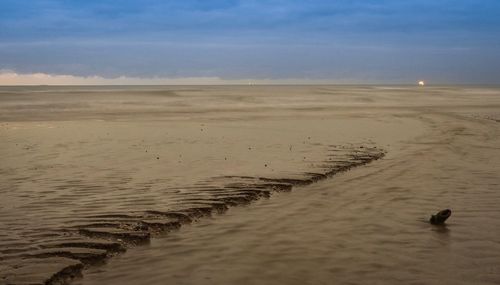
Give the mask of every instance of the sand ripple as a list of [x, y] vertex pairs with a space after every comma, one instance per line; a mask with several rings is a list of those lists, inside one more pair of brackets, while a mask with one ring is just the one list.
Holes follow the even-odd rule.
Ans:
[[[63, 190], [69, 186], [76, 191], [49, 199], [47, 203], [56, 205], [60, 203], [75, 203], [75, 213], [69, 217], [61, 217], [57, 208], [52, 209], [46, 204], [34, 203], [26, 205], [32, 211], [51, 219], [50, 228], [38, 227], [28, 228], [23, 224], [9, 224], [10, 231], [0, 244], [2, 267], [0, 278], [9, 284], [22, 284], [26, 282], [50, 284], [69, 281], [73, 278], [81, 275], [81, 270], [86, 266], [101, 263], [111, 256], [124, 251], [128, 247], [148, 243], [151, 238], [180, 228], [182, 224], [190, 223], [206, 216], [223, 213], [230, 207], [246, 204], [261, 198], [268, 198], [274, 192], [291, 191], [294, 186], [308, 185], [380, 158], [384, 156], [385, 152], [375, 147], [331, 147], [330, 152], [336, 160], [328, 159], [312, 172], [296, 173], [287, 177], [277, 178], [250, 176], [224, 176], [214, 177], [183, 188], [165, 188], [165, 193], [181, 193], [181, 195], [166, 197], [163, 192], [161, 199], [168, 199], [171, 204], [161, 209], [147, 208], [153, 206], [147, 203], [147, 199], [137, 196], [128, 197], [118, 192], [115, 197], [87, 201], [86, 197], [97, 197], [103, 190], [101, 186], [80, 180], [61, 181], [60, 189], [56, 186], [54, 191], [46, 191], [42, 194], [50, 196], [56, 190]], [[101, 208], [115, 199], [127, 200], [146, 209], [142, 211], [126, 212], [105, 212]], [[39, 260], [49, 260], [50, 266], [38, 266]], [[83, 207], [82, 214], [78, 213], [77, 206]]]

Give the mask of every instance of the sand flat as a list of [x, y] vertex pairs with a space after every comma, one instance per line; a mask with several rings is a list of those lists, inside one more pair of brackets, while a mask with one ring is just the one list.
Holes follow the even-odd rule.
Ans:
[[[497, 227], [500, 215], [495, 206], [499, 199], [499, 125], [500, 89], [491, 87], [322, 86], [154, 86], [150, 87], [22, 87], [0, 88], [0, 111], [1, 195], [0, 220], [2, 224], [0, 252], [22, 256], [52, 243], [87, 238], [96, 244], [104, 240], [122, 243], [131, 249], [105, 266], [91, 267], [80, 282], [87, 284], [133, 284], [139, 280], [152, 284], [163, 284], [167, 281], [177, 284], [271, 284], [275, 281], [290, 284], [331, 284], [331, 280], [365, 285], [367, 280], [380, 283], [471, 284], [496, 284], [500, 279], [496, 265], [500, 259]], [[455, 210], [447, 228], [434, 228], [424, 222], [427, 216], [443, 207]], [[155, 231], [146, 223], [167, 218], [182, 221], [181, 231]], [[100, 223], [99, 235], [82, 237], [72, 224]], [[137, 235], [153, 232], [152, 245], [137, 247]], [[290, 193], [279, 193], [272, 184], [294, 184]], [[251, 207], [231, 207], [253, 203]]]

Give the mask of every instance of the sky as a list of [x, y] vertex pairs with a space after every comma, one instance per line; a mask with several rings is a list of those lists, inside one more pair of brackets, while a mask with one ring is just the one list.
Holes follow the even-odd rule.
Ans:
[[272, 0], [120, 0], [0, 0], [0, 84], [147, 84], [259, 82], [270, 83], [413, 83], [420, 79], [441, 84], [500, 84], [500, 0], [494, 0]]

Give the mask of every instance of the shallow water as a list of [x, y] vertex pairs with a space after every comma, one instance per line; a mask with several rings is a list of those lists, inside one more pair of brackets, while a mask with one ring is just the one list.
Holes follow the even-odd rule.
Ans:
[[[434, 88], [343, 86], [290, 86], [286, 87], [153, 87], [96, 90], [36, 89], [4, 89], [0, 97], [3, 122], [1, 127], [2, 179], [0, 220], [3, 224], [3, 253], [19, 254], [35, 250], [58, 237], [64, 226], [93, 222], [89, 217], [108, 215], [134, 215], [149, 210], [161, 211], [182, 210], [217, 199], [210, 190], [234, 191], [226, 185], [258, 177], [274, 179], [308, 179], [311, 173], [324, 173], [336, 163], [349, 161], [353, 152], [380, 149], [388, 152], [384, 158], [313, 184], [295, 185], [291, 193], [276, 193], [269, 199], [261, 199], [248, 206], [231, 208], [224, 214], [202, 219], [177, 231], [158, 235], [147, 245], [132, 248], [101, 266], [91, 266], [77, 284], [233, 284], [237, 282], [247, 284], [496, 284], [500, 281], [499, 199], [500, 165], [498, 112], [500, 105], [500, 90], [495, 88], [438, 87]], [[425, 222], [431, 214], [443, 208], [451, 208], [453, 213], [446, 227], [434, 227]]]

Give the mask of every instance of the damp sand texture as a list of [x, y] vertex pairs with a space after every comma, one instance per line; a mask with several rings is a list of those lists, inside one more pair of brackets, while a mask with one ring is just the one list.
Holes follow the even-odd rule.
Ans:
[[[493, 87], [315, 86], [221, 86], [119, 87], [0, 87], [0, 225], [0, 284], [235, 284], [245, 284], [500, 284], [500, 191], [500, 89]], [[454, 211], [445, 228], [432, 226], [426, 222], [430, 215], [446, 207]]]

